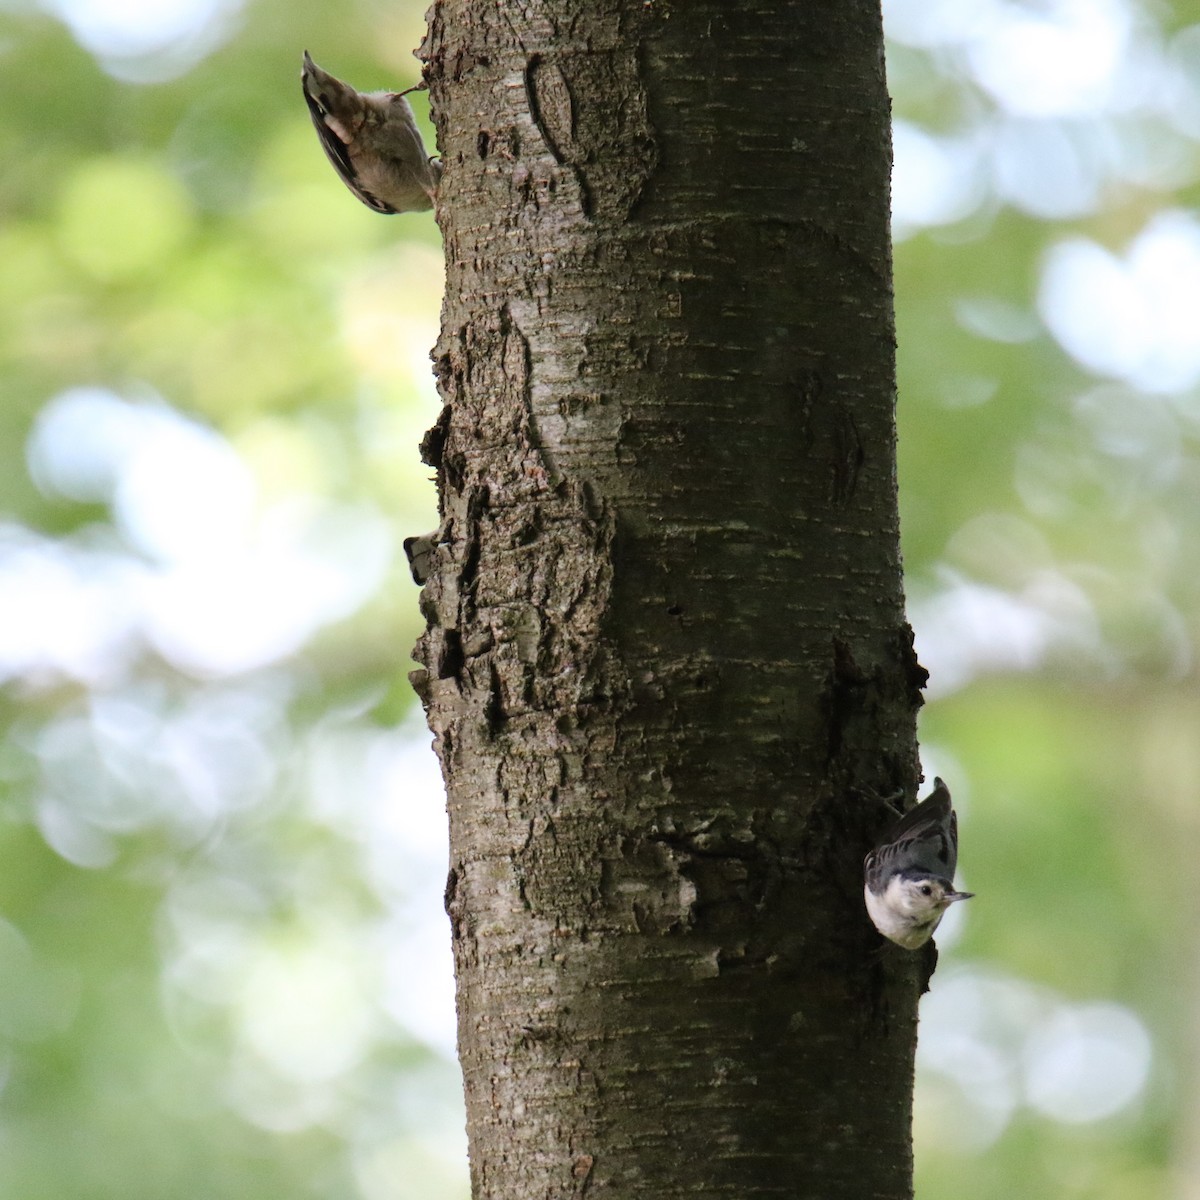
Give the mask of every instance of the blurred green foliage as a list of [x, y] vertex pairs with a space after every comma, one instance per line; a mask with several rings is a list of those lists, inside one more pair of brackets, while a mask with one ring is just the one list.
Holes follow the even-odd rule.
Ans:
[[[449, 1200], [466, 1195], [460, 1086], [447, 1041], [454, 1023], [448, 982], [423, 977], [427, 961], [449, 971], [439, 897], [445, 862], [437, 777], [405, 678], [420, 619], [399, 540], [434, 525], [435, 497], [415, 448], [439, 409], [428, 365], [440, 300], [440, 239], [429, 216], [380, 220], [341, 188], [320, 151], [299, 91], [301, 49], [365, 88], [416, 83], [423, 10], [416, 5], [299, 6], [263, 0], [241, 8], [192, 6], [193, 26], [139, 54], [121, 53], [118, 30], [156, 22], [153, 14], [109, 5], [111, 30], [88, 33], [86, 10], [62, 7], [68, 24], [30, 8], [0, 14], [9, 118], [0, 133], [11, 166], [0, 182], [0, 350], [6, 387], [0, 418], [0, 594], [4, 788], [0, 832], [0, 1195], [68, 1197], [274, 1196]], [[196, 614], [209, 624], [199, 639], [187, 631]]]
[[[300, 50], [364, 89], [415, 83], [422, 4], [220, 4], [173, 34], [109, 25], [67, 2], [0, 12], [10, 119], [1, 127], [0, 346], [6, 401], [0, 411], [0, 781], [0, 1196], [449, 1199], [466, 1195], [458, 1075], [449, 1053], [440, 793], [404, 675], [421, 620], [398, 541], [435, 524], [433, 491], [415, 448], [438, 408], [429, 370], [442, 274], [436, 227], [427, 213], [383, 220], [356, 203], [328, 170], [299, 94]], [[1200, 367], [1187, 340], [1200, 159], [1200, 6], [890, 0], [890, 63], [897, 121], [897, 245], [902, 501], [909, 591], [920, 653], [934, 675], [921, 729], [928, 770], [950, 780], [961, 812], [963, 882], [980, 895], [945, 933], [943, 964], [924, 1011], [917, 1113], [918, 1195], [1106, 1200], [1185, 1198], [1198, 1164], [1196, 852], [1200, 738], [1194, 647], [1200, 610]]]
[[[1194, 933], [1200, 746], [1194, 646], [1200, 617], [1200, 375], [1192, 256], [1200, 238], [1194, 207], [1200, 175], [1197, 5], [933, 4], [885, 4], [895, 115], [929, 157], [918, 161], [897, 136], [897, 205], [918, 215], [897, 225], [901, 502], [910, 611], [932, 686], [920, 726], [926, 766], [950, 780], [960, 807], [963, 883], [977, 893], [923, 1006], [916, 1121], [917, 1195], [1161, 1200], [1194, 1195], [1198, 1121], [1195, 999], [1200, 972]], [[921, 200], [921, 185], [941, 173], [941, 191]], [[1022, 78], [1023, 56], [1041, 66]], [[945, 195], [966, 195], [955, 211]]]

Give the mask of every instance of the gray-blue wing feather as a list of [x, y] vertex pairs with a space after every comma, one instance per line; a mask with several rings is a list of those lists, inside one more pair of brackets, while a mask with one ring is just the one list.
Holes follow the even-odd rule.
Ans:
[[934, 782], [934, 790], [927, 798], [899, 819], [889, 830], [878, 847], [867, 856], [865, 867], [868, 882], [883, 882], [896, 870], [917, 869], [951, 882], [955, 873], [957, 856], [957, 818], [953, 810], [950, 791], [939, 777]]

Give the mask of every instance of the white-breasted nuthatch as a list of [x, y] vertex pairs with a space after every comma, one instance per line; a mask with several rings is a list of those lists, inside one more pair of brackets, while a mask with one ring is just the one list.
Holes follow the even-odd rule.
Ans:
[[329, 160], [347, 187], [368, 207], [384, 215], [432, 208], [442, 168], [440, 163], [428, 157], [411, 108], [404, 94], [381, 91], [363, 94], [318, 67], [304, 51], [301, 85], [313, 122]]
[[917, 949], [929, 940], [950, 904], [973, 897], [971, 893], [954, 891], [953, 881], [957, 858], [957, 822], [948, 788], [940, 778], [935, 778], [932, 794], [897, 821], [878, 846], [867, 855], [864, 864], [866, 910], [878, 931], [890, 940], [907, 949]]

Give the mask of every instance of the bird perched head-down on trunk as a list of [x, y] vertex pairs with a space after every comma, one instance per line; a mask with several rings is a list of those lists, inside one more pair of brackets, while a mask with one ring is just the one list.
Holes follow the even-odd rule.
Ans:
[[427, 210], [433, 206], [442, 165], [428, 157], [408, 101], [402, 93], [384, 92], [361, 93], [317, 66], [305, 50], [302, 71], [302, 87], [311, 117], [327, 156], [346, 186], [368, 207], [382, 214]]
[[929, 940], [951, 903], [970, 898], [973, 894], [954, 890], [953, 881], [957, 860], [957, 820], [947, 786], [939, 777], [930, 796], [896, 821], [878, 846], [866, 856], [864, 897], [868, 913], [879, 932], [905, 949], [917, 949]]

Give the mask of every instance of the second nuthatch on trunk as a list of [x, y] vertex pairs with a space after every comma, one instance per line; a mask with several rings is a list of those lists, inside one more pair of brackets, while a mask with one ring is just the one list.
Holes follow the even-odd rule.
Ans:
[[309, 111], [327, 156], [346, 186], [368, 207], [382, 214], [427, 210], [433, 206], [442, 164], [428, 157], [411, 108], [404, 94], [381, 91], [363, 94], [319, 68], [305, 50], [302, 71], [302, 87]]

